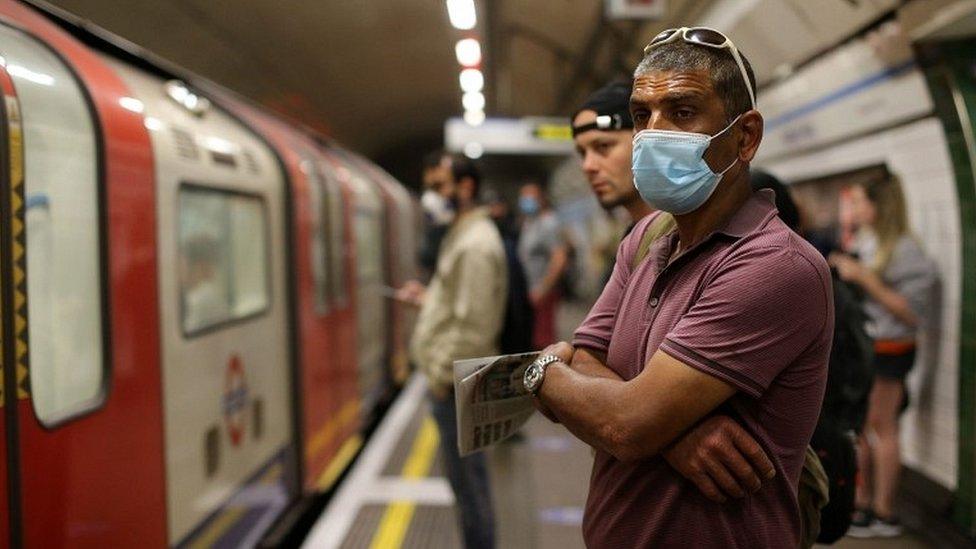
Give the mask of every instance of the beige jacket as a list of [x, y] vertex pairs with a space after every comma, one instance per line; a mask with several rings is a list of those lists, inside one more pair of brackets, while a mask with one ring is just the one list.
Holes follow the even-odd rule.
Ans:
[[499, 352], [497, 340], [502, 328], [508, 291], [507, 264], [502, 240], [486, 209], [480, 208], [464, 213], [448, 231], [442, 242], [435, 273], [428, 288], [410, 344], [411, 359], [426, 374], [431, 387], [441, 390], [453, 387], [453, 360], [495, 355]]

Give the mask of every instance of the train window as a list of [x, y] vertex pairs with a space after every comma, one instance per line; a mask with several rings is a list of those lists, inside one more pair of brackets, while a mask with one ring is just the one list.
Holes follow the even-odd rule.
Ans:
[[28, 364], [33, 407], [39, 421], [48, 428], [99, 407], [104, 402], [107, 358], [103, 340], [105, 325], [101, 254], [99, 160], [96, 124], [87, 97], [70, 70], [52, 51], [22, 32], [0, 24], [0, 56], [16, 88], [22, 120], [24, 160], [23, 215], [26, 275]]
[[333, 304], [339, 307], [345, 306], [347, 299], [346, 266], [346, 256], [344, 252], [347, 248], [348, 240], [344, 215], [344, 203], [340, 184], [334, 179], [330, 178], [325, 181], [325, 209], [327, 213], [327, 230], [328, 248], [333, 251], [329, 256], [329, 295]]
[[309, 201], [311, 222], [310, 253], [311, 268], [315, 295], [316, 312], [321, 315], [327, 314], [329, 308], [330, 268], [328, 237], [328, 226], [325, 217], [327, 194], [324, 190], [324, 182], [321, 174], [311, 161], [304, 161], [301, 167], [303, 171], [308, 177]]
[[250, 317], [265, 311], [270, 303], [267, 236], [268, 230], [264, 203], [260, 197], [191, 185], [182, 185], [179, 196], [179, 277], [183, 332], [188, 336], [234, 321]]

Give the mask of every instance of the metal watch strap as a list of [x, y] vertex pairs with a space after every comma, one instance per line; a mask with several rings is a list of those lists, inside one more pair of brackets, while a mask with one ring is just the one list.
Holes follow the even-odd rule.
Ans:
[[558, 356], [549, 354], [540, 356], [533, 362], [542, 369], [542, 380], [535, 389], [533, 395], [537, 394], [544, 381], [545, 372], [550, 365], [556, 362], [560, 362], [561, 360]]

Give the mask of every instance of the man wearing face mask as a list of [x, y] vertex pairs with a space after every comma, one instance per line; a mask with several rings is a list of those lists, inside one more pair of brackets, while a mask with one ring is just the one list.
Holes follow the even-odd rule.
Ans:
[[506, 300], [497, 298], [508, 294], [508, 280], [506, 256], [501, 237], [486, 208], [480, 207], [477, 200], [481, 176], [470, 160], [460, 156], [438, 153], [441, 159], [425, 178], [439, 198], [454, 206], [455, 213], [440, 244], [434, 274], [427, 289], [412, 281], [401, 291], [401, 297], [419, 304], [421, 308], [410, 344], [411, 359], [425, 374], [429, 385], [432, 414], [438, 426], [441, 450], [448, 479], [454, 492], [465, 548], [489, 548], [494, 546], [494, 523], [487, 466], [483, 452], [460, 459], [458, 452], [455, 398], [453, 392], [453, 360], [499, 355], [498, 338], [502, 329]]
[[561, 224], [549, 205], [542, 188], [537, 183], [528, 183], [521, 187], [519, 195], [519, 209], [523, 217], [518, 247], [519, 257], [524, 268], [529, 289], [529, 297], [534, 309], [535, 323], [533, 334], [534, 349], [540, 349], [556, 341], [555, 327], [556, 313], [561, 296], [559, 284], [568, 266], [569, 251], [562, 232]]
[[[615, 81], [594, 92], [572, 118], [574, 139], [584, 172], [600, 204], [605, 208], [624, 207], [633, 220], [625, 235], [629, 234], [634, 224], [655, 211], [639, 194], [634, 184], [631, 168], [633, 145], [633, 124], [629, 110], [632, 81]], [[721, 502], [729, 498], [740, 498], [760, 488], [762, 482], [772, 470], [772, 465], [760, 446], [735, 420], [723, 415], [716, 415], [685, 434], [662, 454], [669, 464], [699, 488], [706, 497]], [[674, 227], [673, 219], [665, 212], [653, 230], [662, 235]], [[731, 470], [733, 475], [709, 475], [708, 471]], [[643, 239], [652, 238], [647, 228]]]
[[[630, 107], [635, 127], [633, 169], [636, 188], [649, 204], [674, 216], [677, 228], [654, 241], [640, 258], [638, 247], [654, 215], [642, 219], [621, 245], [614, 274], [570, 344], [561, 342], [546, 349], [526, 371], [524, 386], [537, 397], [539, 409], [562, 422], [571, 432], [597, 449], [583, 524], [584, 539], [589, 547], [798, 547], [802, 534], [797, 500], [798, 483], [807, 447], [817, 421], [824, 390], [833, 324], [830, 274], [823, 257], [778, 219], [770, 192], [752, 193], [748, 169], [762, 138], [763, 120], [755, 105], [754, 80], [747, 62], [724, 35], [706, 27], [663, 31], [648, 44], [636, 72]], [[774, 464], [775, 476], [738, 504], [713, 503], [666, 462], [663, 455], [687, 431], [718, 413], [732, 415], [762, 445]], [[716, 477], [733, 476], [735, 471], [708, 471]]]
[[433, 187], [442, 185], [442, 180], [448, 174], [442, 167], [444, 156], [443, 151], [434, 151], [423, 158], [423, 184], [424, 192], [421, 198], [421, 204], [424, 214], [424, 232], [422, 236], [418, 257], [419, 263], [425, 274], [424, 279], [428, 279], [435, 269], [439, 250], [442, 239], [455, 215], [456, 206], [436, 191]]

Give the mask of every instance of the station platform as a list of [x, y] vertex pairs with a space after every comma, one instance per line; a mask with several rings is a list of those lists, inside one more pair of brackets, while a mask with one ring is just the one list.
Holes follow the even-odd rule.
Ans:
[[[425, 381], [421, 375], [414, 375], [384, 418], [302, 545], [306, 549], [460, 549], [462, 545], [457, 525], [453, 494], [443, 472], [438, 446], [438, 432], [428, 410]], [[592, 462], [591, 449], [562, 428], [536, 413], [517, 436], [488, 450], [494, 501], [497, 547], [508, 549], [584, 549], [580, 528]], [[845, 538], [832, 546], [844, 549], [918, 549], [936, 547], [911, 532], [897, 538], [862, 540]], [[577, 307], [563, 306], [559, 316], [559, 332], [566, 338], [587, 312]]]

